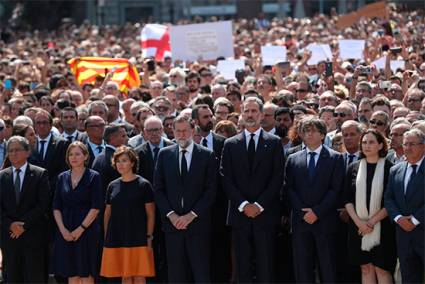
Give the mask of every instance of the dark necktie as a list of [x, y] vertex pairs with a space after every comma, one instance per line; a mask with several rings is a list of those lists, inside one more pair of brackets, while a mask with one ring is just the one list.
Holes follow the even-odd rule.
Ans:
[[354, 160], [355, 155], [353, 154], [349, 154], [348, 157], [349, 157], [348, 161], [348, 165], [350, 165]]
[[40, 140], [40, 143], [41, 145], [39, 154], [42, 160], [44, 160], [44, 156], [45, 146], [46, 141], [44, 140]]
[[188, 173], [187, 166], [187, 161], [185, 156], [187, 152], [186, 150], [181, 150], [181, 177], [183, 182], [184, 182], [186, 178]]
[[208, 148], [208, 142], [206, 138], [203, 138], [202, 140], [202, 144], [203, 146]]
[[253, 133], [250, 134], [251, 137], [249, 141], [248, 148], [248, 159], [250, 167], [251, 171], [252, 169], [255, 157], [255, 142], [254, 138], [255, 134]]
[[73, 141], [73, 136], [68, 136], [67, 139], [69, 143], [72, 143]]
[[153, 150], [154, 154], [153, 159], [154, 159], [154, 163], [156, 163], [158, 155], [158, 153], [160, 149], [159, 147], [155, 147]]
[[308, 166], [308, 171], [310, 180], [313, 180], [315, 175], [315, 158], [316, 152], [309, 152], [310, 158]]
[[412, 171], [408, 181], [405, 193], [407, 196], [408, 191], [410, 191], [412, 186], [413, 181], [417, 173], [416, 172], [417, 166], [418, 165], [415, 164], [411, 165]]
[[99, 146], [96, 147], [98, 151], [98, 153], [101, 153], [103, 149], [103, 147], [99, 145]]
[[21, 170], [20, 169], [16, 169], [15, 174], [16, 172], [16, 176], [14, 184], [15, 194], [17, 203], [19, 203], [20, 199], [20, 191], [21, 183], [20, 174]]

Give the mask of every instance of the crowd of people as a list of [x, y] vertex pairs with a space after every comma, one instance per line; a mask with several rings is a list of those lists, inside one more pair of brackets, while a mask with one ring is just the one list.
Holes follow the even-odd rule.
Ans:
[[[2, 273], [4, 283], [44, 283], [52, 274], [58, 283], [122, 282], [127, 283], [248, 282], [271, 283], [393, 283], [400, 280], [396, 271], [400, 270], [402, 283], [424, 283], [425, 131], [425, 19], [422, 11], [406, 11], [391, 5], [388, 18], [363, 19], [349, 28], [337, 28], [337, 15], [301, 19], [233, 20], [235, 59], [244, 59], [246, 68], [235, 71], [235, 80], [227, 80], [216, 71], [217, 61], [180, 62], [166, 56], [163, 61], [140, 57], [140, 45], [134, 40], [141, 28], [140, 24], [119, 27], [64, 24], [52, 32], [17, 30], [0, 40], [0, 190]], [[106, 70], [91, 83], [79, 86], [66, 61], [81, 56], [128, 58], [140, 73], [141, 85], [124, 92], [111, 78], [114, 70]], [[340, 59], [337, 39], [365, 39], [364, 60]], [[288, 61], [269, 66], [262, 66], [261, 45], [285, 45]], [[331, 45], [334, 58], [312, 65], [307, 64], [311, 54], [304, 48], [312, 42]], [[404, 60], [404, 67], [392, 71], [391, 60]], [[371, 62], [385, 56], [385, 68], [378, 67]]]

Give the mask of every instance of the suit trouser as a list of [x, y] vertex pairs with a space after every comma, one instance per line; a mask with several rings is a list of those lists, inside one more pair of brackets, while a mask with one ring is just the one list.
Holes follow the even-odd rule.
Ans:
[[[400, 263], [401, 274], [402, 278], [402, 283], [423, 283], [424, 279], [424, 268], [425, 264], [424, 255], [424, 234], [417, 234], [417, 238], [413, 239], [410, 238], [401, 240], [398, 233], [397, 235], [397, 239], [398, 255]], [[402, 244], [399, 242], [407, 242], [409, 243]]]
[[255, 259], [255, 271], [256, 281], [260, 283], [269, 283], [274, 281], [274, 263], [276, 235], [276, 229], [271, 227], [269, 228], [256, 228], [252, 222], [249, 227], [239, 228], [233, 228], [233, 237], [236, 259], [237, 272], [238, 282], [243, 283], [249, 283], [253, 281], [252, 268], [253, 259]]
[[7, 245], [5, 245], [4, 256], [7, 264], [6, 268], [7, 280], [8, 283], [45, 283], [45, 275], [46, 267], [45, 259], [46, 247], [28, 248], [23, 246], [19, 246], [15, 245], [7, 248]]
[[167, 231], [165, 234], [168, 270], [168, 277], [169, 283], [184, 283], [191, 282], [192, 278], [196, 283], [206, 283], [211, 282], [210, 267], [210, 235], [207, 233], [201, 233], [197, 234], [184, 232], [168, 233]]
[[295, 232], [292, 237], [293, 243], [293, 247], [294, 265], [296, 281], [299, 283], [315, 283], [315, 273], [314, 273], [316, 258], [318, 258], [322, 279], [324, 283], [336, 283], [336, 234], [326, 234], [309, 231], [304, 232]]

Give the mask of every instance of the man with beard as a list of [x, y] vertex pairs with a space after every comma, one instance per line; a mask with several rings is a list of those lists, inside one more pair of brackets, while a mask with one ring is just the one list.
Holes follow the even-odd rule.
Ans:
[[194, 72], [190, 72], [186, 77], [185, 80], [187, 88], [188, 86], [190, 99], [191, 100], [197, 97], [198, 94], [201, 81], [201, 78], [199, 74]]
[[[155, 200], [160, 212], [165, 236], [167, 251], [168, 277], [169, 283], [183, 283], [190, 282], [192, 278], [195, 283], [206, 282], [211, 282], [210, 263], [211, 211], [216, 191], [216, 175], [210, 173], [216, 172], [216, 161], [212, 151], [194, 143], [193, 138], [195, 125], [191, 118], [180, 116], [174, 120], [173, 126], [175, 139], [178, 144], [164, 148], [159, 151], [154, 178], [154, 188]], [[192, 271], [189, 277], [187, 271]]]
[[[217, 172], [217, 178], [218, 182], [216, 198], [214, 204], [212, 213], [214, 217], [212, 221], [213, 239], [215, 240], [212, 252], [212, 277], [213, 282], [226, 282], [230, 277], [229, 264], [230, 256], [230, 247], [231, 237], [229, 229], [226, 224], [228, 205], [228, 199], [222, 188], [218, 171]], [[213, 151], [216, 159], [218, 169], [220, 163], [223, 146], [225, 138], [211, 131], [213, 128], [213, 114], [207, 103], [193, 106], [192, 115], [192, 119], [194, 120], [200, 131], [201, 139], [200, 144]]]
[[292, 127], [294, 119], [294, 115], [290, 108], [286, 107], [281, 107], [276, 110], [276, 111], [274, 115], [276, 123], [275, 131], [275, 135], [279, 136], [281, 139], [282, 145], [285, 153], [287, 149], [292, 148], [292, 144], [288, 136], [289, 129]]
[[[274, 267], [275, 245], [277, 230], [280, 223], [280, 193], [283, 182], [283, 149], [279, 138], [264, 131], [260, 126], [263, 115], [263, 102], [257, 97], [248, 97], [242, 104], [242, 117], [245, 122], [245, 130], [233, 137], [226, 140], [224, 145], [220, 171], [222, 176], [224, 188], [230, 200], [229, 222], [232, 227], [232, 232], [237, 265], [237, 278], [239, 282], [252, 282], [255, 275], [257, 283], [268, 283], [274, 281]], [[255, 274], [251, 271], [254, 258], [255, 254]]]

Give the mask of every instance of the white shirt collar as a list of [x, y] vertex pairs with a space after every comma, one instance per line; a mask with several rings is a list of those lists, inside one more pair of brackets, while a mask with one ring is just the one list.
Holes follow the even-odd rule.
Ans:
[[89, 138], [88, 139], [88, 143], [94, 148], [95, 148], [99, 146], [105, 147], [106, 145], [106, 144], [102, 139], [102, 143], [99, 145], [92, 142], [91, 142]]
[[418, 171], [418, 169], [420, 166], [425, 157], [424, 155], [420, 160], [413, 164], [412, 164], [408, 162], [408, 166], [411, 167], [413, 165], [417, 165], [416, 171]]
[[321, 151], [323, 147], [322, 143], [318, 148], [314, 150], [314, 151], [310, 149], [306, 146], [307, 154], [309, 154], [311, 152], [315, 152], [317, 154], [317, 158], [319, 156]]
[[68, 134], [65, 132], [62, 133], [63, 137], [67, 138], [66, 139], [71, 136], [72, 137], [75, 139], [77, 138], [78, 134], [78, 130], [75, 130], [72, 134]]
[[149, 141], [146, 142], [148, 142], [151, 149], [153, 151], [155, 147], [157, 147], [161, 149], [163, 144], [163, 139], [162, 137], [158, 145], [153, 144]]
[[[186, 152], [189, 153], [191, 154], [193, 151], [194, 146], [194, 142], [192, 141], [189, 146], [187, 146], [184, 150], [188, 151]], [[179, 146], [178, 146], [178, 148], [179, 147], [179, 152], [180, 152], [184, 149]]]
[[[250, 139], [251, 136], [251, 132], [250, 132], [246, 129], [245, 128], [244, 132], [246, 139]], [[261, 132], [262, 128], [261, 127], [257, 129], [254, 133], [255, 134], [255, 138], [259, 137], [259, 136]]]
[[41, 140], [42, 142], [42, 140], [47, 142], [47, 144], [49, 143], [52, 135], [51, 131], [48, 136], [46, 138], [42, 139], [38, 136], [37, 137], [38, 142], [40, 143]]
[[[21, 170], [21, 174], [26, 172], [26, 169], [28, 165], [28, 163], [27, 161], [24, 165], [19, 168]], [[16, 169], [13, 165], [12, 167], [13, 171], [14, 174], [16, 172], [17, 168]]]

